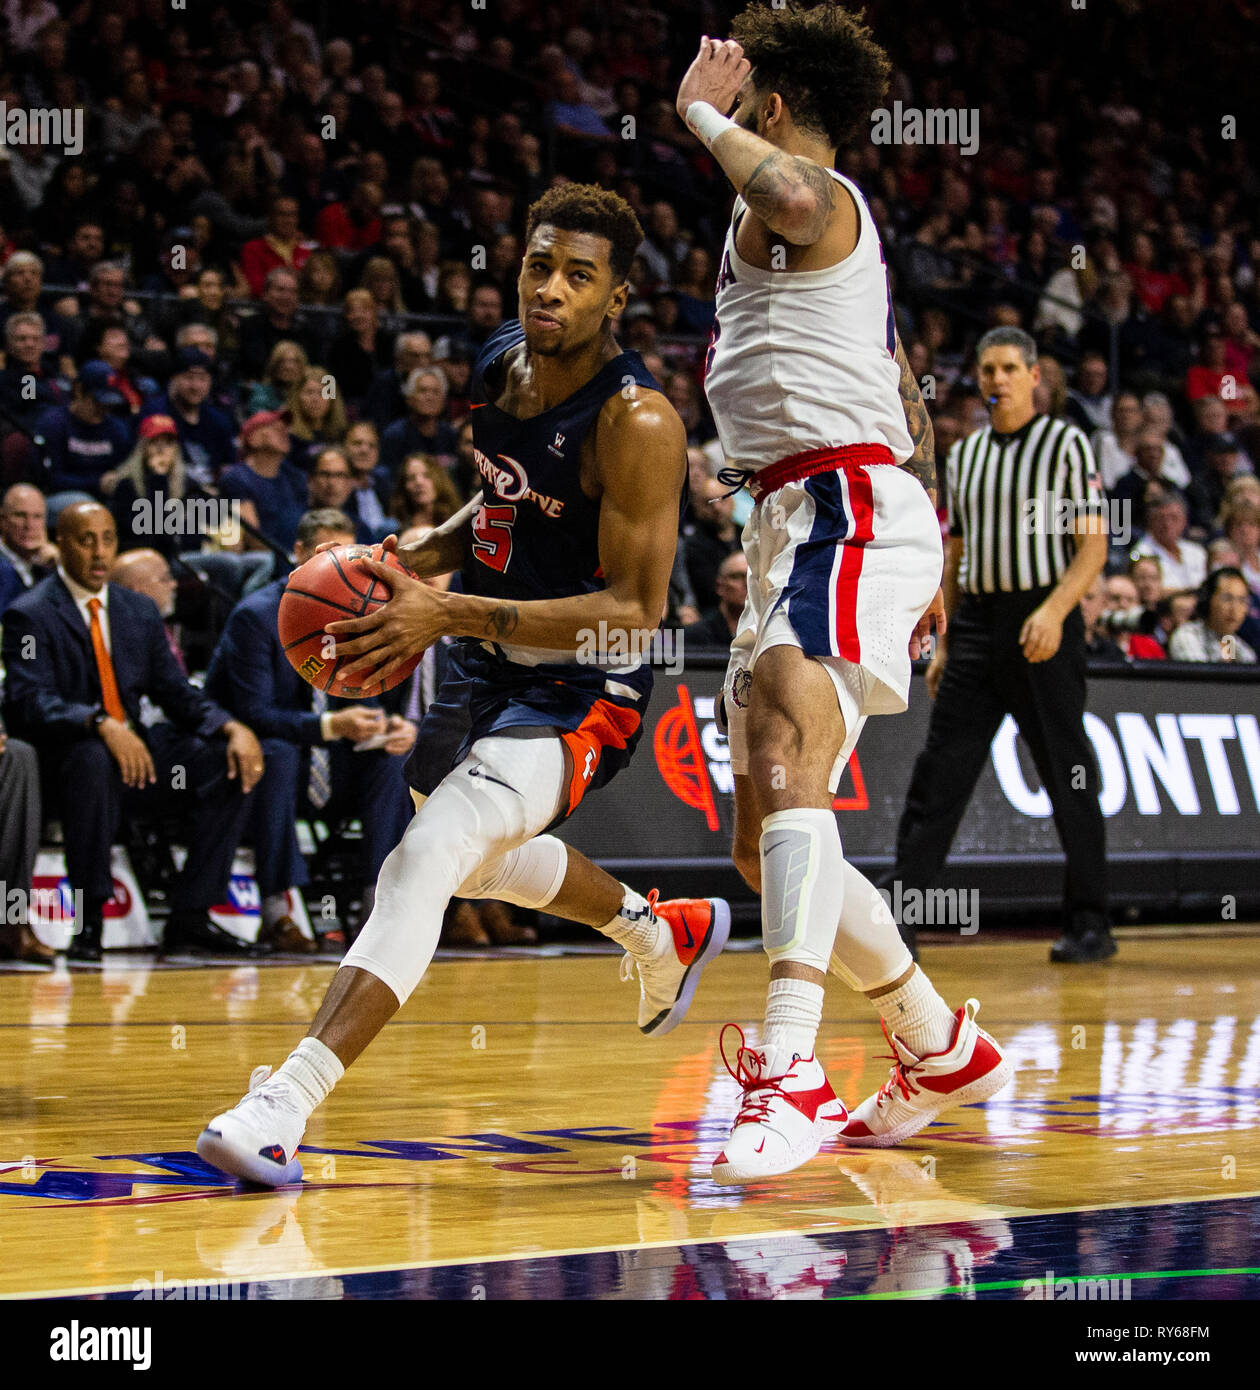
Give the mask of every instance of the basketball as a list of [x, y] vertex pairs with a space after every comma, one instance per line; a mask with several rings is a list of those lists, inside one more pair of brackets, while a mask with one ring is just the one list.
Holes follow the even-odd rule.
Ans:
[[334, 640], [323, 630], [328, 622], [360, 617], [373, 612], [391, 597], [388, 585], [353, 562], [363, 558], [376, 559], [401, 574], [414, 578], [392, 553], [385, 553], [379, 545], [340, 545], [317, 554], [292, 572], [278, 608], [278, 631], [286, 657], [305, 681], [331, 695], [354, 699], [374, 697], [404, 681], [415, 669], [422, 656], [420, 652], [383, 682], [374, 678], [365, 685], [346, 685], [337, 672], [350, 658], [330, 654]]

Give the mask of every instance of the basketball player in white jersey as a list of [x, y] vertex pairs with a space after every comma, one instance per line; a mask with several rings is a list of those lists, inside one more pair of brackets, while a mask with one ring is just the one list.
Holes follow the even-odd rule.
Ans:
[[[832, 805], [835, 789], [867, 717], [906, 709], [911, 666], [934, 621], [945, 629], [932, 428], [896, 332], [878, 233], [860, 190], [834, 170], [836, 151], [858, 133], [885, 93], [889, 62], [861, 20], [835, 4], [802, 7], [754, 4], [734, 21], [732, 42], [705, 38], [679, 89], [677, 109], [738, 191], [717, 284], [717, 317], [706, 365], [706, 390], [733, 482], [748, 481], [756, 505], [742, 536], [749, 564], [747, 604], [735, 636], [723, 696], [737, 796], [734, 862], [762, 899], [764, 944], [772, 965], [761, 1047], [740, 1045], [732, 1071], [744, 1091], [743, 1104], [712, 1173], [719, 1183], [743, 1183], [792, 1171], [839, 1134], [849, 1144], [880, 1147], [901, 1143], [952, 1105], [983, 1100], [1005, 1085], [1011, 1071], [997, 1044], [975, 1024], [976, 1000], [952, 1012], [909, 956], [883, 898], [845, 859]], [[815, 1056], [828, 966], [880, 1013], [895, 1065], [887, 1082], [849, 1117]]]

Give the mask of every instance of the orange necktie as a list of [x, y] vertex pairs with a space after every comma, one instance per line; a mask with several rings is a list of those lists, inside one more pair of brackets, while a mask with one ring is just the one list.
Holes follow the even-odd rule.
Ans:
[[126, 714], [120, 698], [111, 658], [106, 645], [100, 618], [101, 599], [93, 598], [88, 601], [90, 613], [90, 635], [97, 666], [105, 710], [110, 717], [125, 723]]

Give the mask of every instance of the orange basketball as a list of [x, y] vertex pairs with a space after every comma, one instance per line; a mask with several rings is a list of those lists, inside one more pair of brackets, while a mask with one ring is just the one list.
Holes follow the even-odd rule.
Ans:
[[380, 545], [340, 545], [316, 554], [291, 573], [279, 606], [278, 631], [286, 657], [306, 682], [332, 695], [348, 698], [369, 698], [404, 681], [418, 666], [422, 653], [418, 653], [384, 682], [372, 678], [366, 686], [343, 684], [337, 670], [350, 659], [330, 652], [335, 640], [323, 631], [328, 622], [364, 616], [376, 610], [391, 597], [388, 585], [354, 562], [361, 558], [372, 558], [414, 579], [410, 571]]

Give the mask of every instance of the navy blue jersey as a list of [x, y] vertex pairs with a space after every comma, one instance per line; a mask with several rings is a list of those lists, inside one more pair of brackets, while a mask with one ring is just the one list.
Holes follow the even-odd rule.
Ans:
[[598, 551], [600, 501], [588, 498], [580, 487], [582, 441], [608, 399], [631, 382], [658, 392], [661, 388], [635, 351], [626, 351], [608, 362], [571, 396], [533, 418], [521, 421], [492, 404], [502, 387], [485, 385], [507, 352], [525, 339], [520, 320], [511, 320], [492, 333], [474, 363], [470, 387], [488, 403], [475, 407], [472, 417], [476, 465], [481, 475], [484, 505], [474, 520], [472, 552], [462, 571], [465, 592], [514, 602], [573, 596], [604, 588]]

